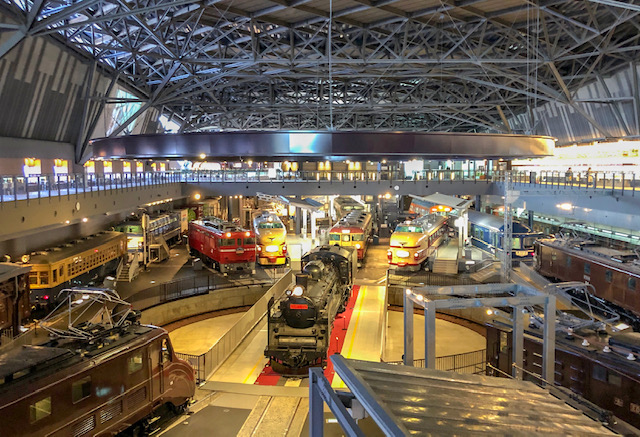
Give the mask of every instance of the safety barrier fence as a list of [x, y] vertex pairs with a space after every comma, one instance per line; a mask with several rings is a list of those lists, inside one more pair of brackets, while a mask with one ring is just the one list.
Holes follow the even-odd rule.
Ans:
[[[2, 187], [0, 191], [0, 203], [13, 201], [76, 195], [92, 192], [125, 190], [166, 184], [185, 183], [298, 183], [303, 182], [345, 183], [349, 182], [372, 183], [435, 183], [501, 183], [508, 172], [502, 171], [432, 170], [415, 171], [408, 175], [399, 170], [377, 171], [288, 171], [256, 170], [240, 169], [238, 170], [204, 170], [173, 172], [123, 173], [95, 174], [68, 174], [25, 176], [0, 176]], [[533, 186], [541, 189], [562, 188], [590, 190], [614, 194], [635, 196], [635, 192], [640, 190], [640, 176], [632, 172], [615, 172], [509, 171], [515, 186]]]
[[194, 355], [181, 353], [177, 353], [178, 357], [187, 361], [191, 364], [195, 371], [197, 383], [199, 383], [207, 380], [231, 354], [241, 342], [265, 315], [267, 311], [269, 302], [272, 298], [277, 299], [287, 288], [291, 284], [293, 276], [290, 270], [285, 275], [280, 278], [231, 328], [206, 352], [200, 355]]
[[273, 276], [271, 277], [262, 279], [248, 278], [236, 280], [230, 280], [213, 274], [197, 276], [179, 279], [160, 284], [141, 290], [127, 299], [135, 310], [144, 310], [154, 306], [184, 298], [200, 295], [207, 294], [211, 291], [224, 288], [245, 287], [274, 284], [284, 273], [286, 269], [273, 269]]
[[398, 287], [403, 288], [419, 286], [442, 286], [465, 285], [475, 285], [477, 282], [467, 277], [456, 275], [445, 275], [423, 271], [416, 273], [411, 273], [406, 275], [388, 274], [387, 281], [387, 285], [390, 287]]
[[[611, 194], [628, 195], [635, 196], [635, 192], [640, 190], [640, 176], [633, 172], [610, 172], [588, 171], [572, 172], [574, 171], [557, 171], [515, 171], [511, 172], [514, 189], [518, 186], [522, 186], [535, 187], [543, 189], [554, 188], [562, 188], [610, 192]], [[504, 174], [497, 175], [498, 180], [504, 180]]]
[[24, 176], [0, 176], [2, 187], [0, 191], [0, 202], [6, 202], [18, 200], [27, 200], [51, 197], [61, 197], [93, 192], [115, 192], [119, 190], [132, 189], [178, 183], [182, 182], [182, 175], [178, 172], [147, 172], [134, 174], [128, 173], [90, 174], [67, 174]]
[[[452, 371], [459, 373], [466, 373], [481, 374], [485, 373], [487, 364], [486, 359], [486, 349], [463, 353], [437, 357], [435, 365], [437, 370]], [[414, 367], [425, 368], [425, 359], [414, 359]], [[401, 361], [393, 361], [384, 363], [388, 364], [399, 365], [404, 363]]]

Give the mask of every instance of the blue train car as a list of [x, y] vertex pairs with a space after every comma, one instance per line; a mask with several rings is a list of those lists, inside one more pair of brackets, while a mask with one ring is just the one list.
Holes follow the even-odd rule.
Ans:
[[[498, 256], [502, 251], [502, 237], [504, 225], [504, 221], [502, 217], [484, 213], [477, 211], [469, 210], [468, 214], [469, 220], [469, 234], [472, 244], [477, 247]], [[513, 230], [512, 259], [515, 261], [532, 261], [534, 253], [534, 244], [536, 240], [543, 237], [543, 233], [533, 232], [529, 227], [513, 221]], [[418, 214], [425, 214], [429, 213], [434, 205], [413, 197], [409, 211]]]
[[[504, 220], [502, 217], [471, 210], [468, 213], [470, 227], [469, 228], [470, 237], [473, 245], [490, 253], [497, 255], [503, 250], [502, 242], [504, 226]], [[517, 222], [513, 222], [512, 256], [513, 260], [529, 261], [533, 259], [534, 251], [534, 244], [537, 239], [542, 238], [542, 233], [532, 231], [529, 227]]]

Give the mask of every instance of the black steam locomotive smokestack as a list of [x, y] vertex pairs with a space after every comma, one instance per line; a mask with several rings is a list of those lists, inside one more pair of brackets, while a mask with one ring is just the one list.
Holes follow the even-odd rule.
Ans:
[[308, 274], [301, 273], [297, 273], [299, 274], [296, 274], [296, 285], [300, 285], [301, 286], [306, 290], [308, 286], [308, 282], [309, 276]]

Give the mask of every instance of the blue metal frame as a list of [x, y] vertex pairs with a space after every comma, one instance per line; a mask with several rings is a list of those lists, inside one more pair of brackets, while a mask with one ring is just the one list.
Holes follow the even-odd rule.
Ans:
[[365, 437], [364, 432], [360, 429], [343, 404], [338, 395], [332, 388], [330, 383], [324, 376], [323, 369], [319, 368], [309, 368], [309, 427], [310, 437], [322, 437], [324, 434], [323, 430], [324, 422], [324, 402], [326, 402], [335, 417], [347, 436], [354, 437]]
[[330, 357], [336, 372], [356, 398], [363, 406], [365, 410], [373, 419], [386, 436], [397, 436], [397, 437], [409, 435], [409, 431], [401, 424], [397, 423], [393, 418], [392, 413], [384, 406], [365, 381], [359, 375], [355, 374], [346, 361], [340, 354], [335, 354]]

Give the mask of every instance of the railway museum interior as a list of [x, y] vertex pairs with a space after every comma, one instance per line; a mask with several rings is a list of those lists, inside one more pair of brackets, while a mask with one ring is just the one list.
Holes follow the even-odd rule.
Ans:
[[512, 435], [640, 435], [640, 0], [148, 0], [2, 0], [0, 12], [0, 434], [8, 436], [277, 435], [289, 436]]

